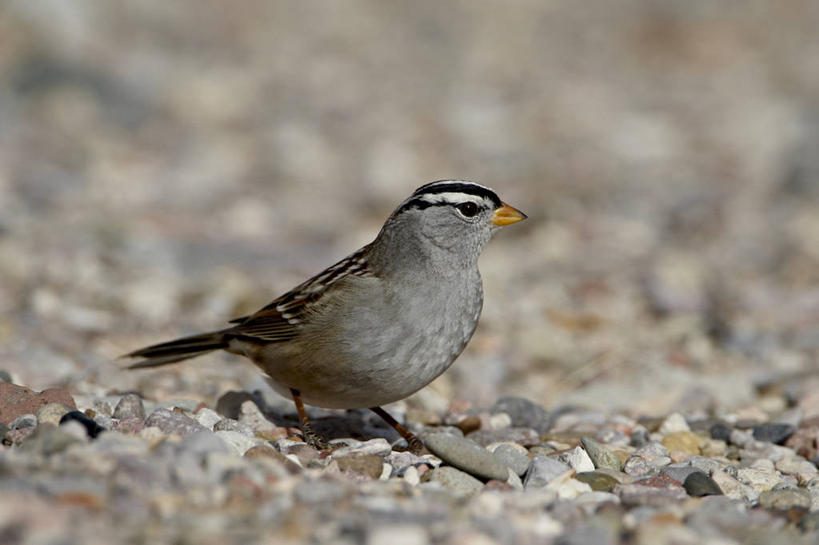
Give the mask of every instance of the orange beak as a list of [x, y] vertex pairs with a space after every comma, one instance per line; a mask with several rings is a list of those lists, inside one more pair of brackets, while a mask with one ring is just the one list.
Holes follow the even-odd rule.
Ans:
[[527, 215], [515, 208], [503, 202], [501, 207], [495, 210], [491, 220], [492, 223], [497, 226], [503, 226], [512, 224], [527, 219]]

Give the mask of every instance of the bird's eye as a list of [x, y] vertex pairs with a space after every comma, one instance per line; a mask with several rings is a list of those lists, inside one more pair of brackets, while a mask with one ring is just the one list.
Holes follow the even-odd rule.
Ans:
[[477, 215], [478, 211], [478, 206], [473, 202], [465, 202], [457, 205], [457, 209], [464, 217], [471, 218]]

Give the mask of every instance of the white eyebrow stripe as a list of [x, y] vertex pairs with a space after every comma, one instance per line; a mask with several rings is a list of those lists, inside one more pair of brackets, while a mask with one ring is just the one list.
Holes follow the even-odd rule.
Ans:
[[485, 202], [485, 199], [479, 196], [469, 194], [461, 192], [444, 192], [440, 193], [420, 194], [416, 198], [432, 204], [445, 202], [454, 204], [458, 204], [466, 202], [472, 202], [476, 204], [481, 204]]

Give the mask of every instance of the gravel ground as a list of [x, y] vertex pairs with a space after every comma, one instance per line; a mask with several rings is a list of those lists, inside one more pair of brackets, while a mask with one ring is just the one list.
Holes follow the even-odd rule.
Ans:
[[[458, 543], [816, 543], [818, 532], [819, 350], [819, 7], [816, 2], [511, 2], [243, 2], [239, 5], [148, 0], [126, 4], [11, 0], [0, 11], [0, 457], [0, 543]], [[490, 185], [531, 219], [499, 234], [480, 260], [487, 295], [481, 324], [469, 347], [452, 369], [425, 390], [387, 410], [424, 437], [429, 452], [419, 457], [404, 453], [395, 434], [367, 412], [310, 411], [321, 432], [345, 444], [322, 454], [301, 443], [292, 404], [272, 393], [253, 366], [223, 354], [163, 369], [126, 373], [116, 356], [149, 343], [215, 327], [248, 313], [371, 239], [393, 207], [423, 181], [465, 177]]]

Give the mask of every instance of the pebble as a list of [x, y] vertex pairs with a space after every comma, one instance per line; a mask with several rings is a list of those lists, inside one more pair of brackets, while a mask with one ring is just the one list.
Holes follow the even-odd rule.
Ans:
[[[215, 425], [223, 419], [217, 412], [205, 407], [201, 408], [193, 415], [195, 420], [204, 427], [210, 430], [213, 430]], [[237, 429], [232, 431], [238, 431]]]
[[9, 423], [9, 430], [19, 430], [29, 428], [35, 428], [38, 424], [37, 417], [33, 414], [22, 414]]
[[690, 428], [684, 417], [678, 413], [673, 413], [664, 419], [660, 427], [659, 425], [658, 431], [661, 435], [666, 436], [670, 434], [681, 432], [689, 432]]
[[462, 438], [448, 434], [430, 434], [425, 437], [424, 443], [428, 450], [445, 462], [474, 476], [487, 480], [491, 479], [506, 481], [508, 477], [508, 467], [485, 448], [467, 438]]
[[551, 457], [535, 456], [532, 460], [523, 482], [525, 488], [533, 488], [544, 487], [554, 480], [563, 475], [572, 472], [571, 468], [566, 464]]
[[78, 422], [83, 428], [88, 437], [95, 438], [102, 432], [106, 431], [105, 427], [100, 426], [97, 422], [80, 411], [72, 410], [72, 411], [65, 413], [59, 421], [59, 425], [63, 425], [72, 422]]
[[731, 432], [733, 431], [733, 428], [722, 422], [718, 422], [711, 426], [709, 432], [712, 438], [714, 439], [723, 441], [727, 443], [730, 441]]
[[21, 446], [22, 451], [33, 454], [40, 454], [46, 456], [50, 456], [62, 452], [72, 445], [83, 442], [76, 435], [64, 429], [50, 425], [43, 425], [36, 428], [32, 434], [25, 439]]
[[553, 421], [552, 416], [540, 405], [530, 400], [520, 397], [510, 396], [499, 399], [492, 407], [489, 411], [504, 413], [510, 416], [512, 427], [535, 429], [538, 434], [546, 433], [551, 428]]
[[333, 455], [333, 460], [337, 463], [340, 470], [346, 472], [348, 471], [360, 475], [366, 476], [372, 479], [377, 479], [381, 477], [384, 464], [380, 457], [373, 455], [355, 455], [337, 456]]
[[249, 449], [262, 443], [260, 440], [248, 436], [236, 431], [221, 430], [212, 433], [217, 437], [221, 439], [226, 444], [232, 448], [234, 452], [240, 455], [244, 455]]
[[8, 382], [0, 381], [0, 422], [8, 423], [25, 414], [36, 414], [40, 408], [51, 403], [57, 403], [76, 409], [76, 404], [67, 390], [60, 388], [54, 388], [37, 392], [25, 387]]
[[498, 442], [511, 442], [519, 444], [525, 447], [536, 445], [540, 442], [540, 436], [533, 428], [510, 427], [510, 428], [487, 430], [479, 430], [468, 434], [467, 438], [472, 441], [482, 446], [487, 446], [490, 444]]
[[780, 488], [765, 491], [761, 493], [758, 499], [760, 506], [769, 509], [775, 509], [785, 511], [794, 508], [811, 509], [811, 496], [806, 490], [797, 488]]
[[255, 432], [261, 432], [273, 430], [278, 426], [267, 419], [253, 400], [247, 400], [241, 403], [238, 418], [239, 422], [248, 426]]
[[56, 426], [60, 424], [60, 421], [65, 414], [71, 411], [76, 411], [76, 409], [61, 403], [48, 403], [37, 410], [36, 415], [38, 423], [50, 424]]
[[695, 471], [684, 479], [683, 486], [689, 496], [698, 497], [713, 495], [723, 495], [722, 491], [714, 480], [706, 474], [699, 471]]
[[496, 445], [492, 452], [497, 459], [513, 471], [517, 475], [521, 477], [526, 473], [531, 461], [524, 448], [514, 443], [501, 443]]
[[787, 439], [796, 432], [796, 427], [794, 425], [785, 423], [767, 423], [753, 427], [753, 437], [760, 441], [764, 441], [776, 444], [784, 444]]
[[682, 452], [689, 455], [697, 455], [701, 453], [700, 446], [704, 440], [698, 435], [690, 431], [678, 431], [667, 434], [662, 440], [662, 445], [670, 452]]
[[483, 483], [474, 477], [453, 467], [447, 466], [442, 466], [431, 471], [429, 477], [425, 482], [439, 483], [445, 489], [451, 493], [456, 497], [463, 498], [477, 495], [483, 487]]
[[590, 471], [588, 472], [578, 473], [576, 479], [589, 485], [593, 491], [611, 492], [616, 485], [620, 484], [620, 481], [608, 474], [597, 471]]
[[581, 443], [596, 468], [605, 468], [618, 471], [622, 469], [622, 463], [619, 457], [606, 445], [586, 436], [581, 438]]
[[556, 457], [560, 461], [565, 463], [578, 472], [584, 472], [593, 471], [595, 467], [592, 461], [586, 452], [582, 447], [579, 446], [569, 451], [558, 454]]
[[755, 503], [760, 493], [753, 488], [741, 482], [722, 470], [717, 470], [712, 473], [711, 477], [726, 497], [734, 499], [743, 500], [749, 503]]
[[123, 395], [116, 405], [113, 412], [113, 417], [120, 420], [137, 419], [144, 420], [146, 415], [144, 405], [141, 397], [133, 393], [128, 393]]
[[337, 449], [333, 451], [334, 456], [359, 455], [374, 455], [382, 458], [393, 452], [390, 444], [383, 438], [377, 438], [364, 441], [357, 441], [346, 438], [342, 441], [348, 445]]
[[184, 436], [199, 431], [207, 431], [206, 428], [188, 416], [182, 413], [163, 408], [160, 408], [153, 412], [145, 421], [145, 427], [157, 427], [164, 433], [170, 435], [172, 434]]

